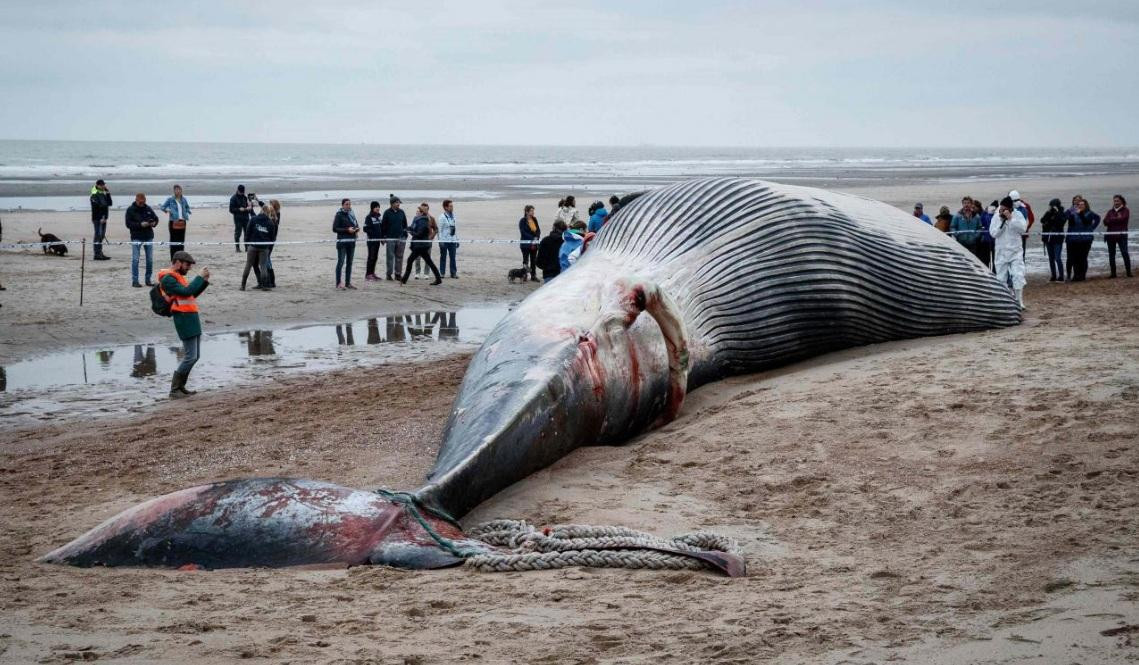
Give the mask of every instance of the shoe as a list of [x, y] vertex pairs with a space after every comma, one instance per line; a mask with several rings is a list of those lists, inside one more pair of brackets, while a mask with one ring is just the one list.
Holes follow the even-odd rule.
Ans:
[[100, 254], [101, 255], [97, 255], [92, 259], [96, 261], [102, 261], [111, 259], [108, 256]]
[[136, 281], [137, 282], [132, 282], [132, 287], [138, 288], [142, 288], [142, 284], [141, 284]]
[[415, 274], [414, 277], [414, 279], [419, 280], [421, 279], [421, 275], [419, 274]]
[[350, 290], [357, 290], [356, 286], [350, 284], [346, 284], [344, 288]]
[[530, 281], [533, 282], [537, 282], [539, 281], [537, 277], [533, 275], [531, 275]]
[[149, 287], [154, 285], [152, 281], [148, 279], [145, 283], [145, 285]]
[[344, 290], [345, 288], [344, 286], [338, 283], [335, 288], [338, 290]]
[[400, 282], [401, 286], [406, 285], [406, 279], [399, 279], [401, 280], [397, 280]]
[[393, 277], [391, 275], [387, 275], [386, 278], [387, 281], [393, 281]]
[[441, 277], [439, 278], [435, 278], [437, 279], [430, 284], [432, 285], [438, 285], [442, 284], [442, 278]]
[[188, 376], [179, 373], [175, 373], [172, 378], [171, 387], [169, 393], [170, 399], [178, 399], [187, 396], [196, 394], [196, 391], [188, 390], [185, 386]]
[[366, 280], [364, 281], [375, 281], [375, 276], [371, 274], [366, 274], [364, 279]]
[[456, 274], [452, 274], [451, 273], [450, 278], [454, 279], [458, 279], [458, 275]]
[[241, 291], [245, 291], [246, 290], [246, 286], [244, 284], [239, 287], [240, 292]]

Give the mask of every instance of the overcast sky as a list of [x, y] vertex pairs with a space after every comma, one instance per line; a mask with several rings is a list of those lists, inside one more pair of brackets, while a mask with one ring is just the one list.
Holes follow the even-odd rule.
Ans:
[[1139, 1], [922, 1], [862, 0], [858, 2], [599, 1], [548, 3], [537, 0], [356, 2], [7, 2], [0, 28], [0, 138], [408, 143], [810, 146], [1139, 146]]

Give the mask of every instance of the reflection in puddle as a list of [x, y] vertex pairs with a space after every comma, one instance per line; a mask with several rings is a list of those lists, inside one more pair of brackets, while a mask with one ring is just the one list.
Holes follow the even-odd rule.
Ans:
[[[202, 357], [190, 380], [196, 387], [209, 388], [255, 381], [265, 376], [265, 370], [323, 370], [363, 364], [422, 360], [458, 350], [456, 345], [480, 343], [511, 308], [500, 306], [394, 315], [332, 325], [320, 325], [281, 330], [260, 330], [205, 335], [202, 342]], [[0, 417], [17, 416], [39, 419], [68, 412], [86, 411], [119, 412], [138, 409], [140, 391], [152, 401], [165, 396], [165, 384], [184, 353], [180, 344], [137, 344], [94, 350], [62, 352], [15, 363], [0, 369]]]

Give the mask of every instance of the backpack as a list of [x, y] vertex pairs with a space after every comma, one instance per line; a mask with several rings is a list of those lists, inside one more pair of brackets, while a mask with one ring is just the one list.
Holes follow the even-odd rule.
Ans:
[[161, 290], [157, 281], [152, 287], [149, 292], [152, 310], [155, 314], [166, 317], [172, 317], [172, 298], [169, 300]]

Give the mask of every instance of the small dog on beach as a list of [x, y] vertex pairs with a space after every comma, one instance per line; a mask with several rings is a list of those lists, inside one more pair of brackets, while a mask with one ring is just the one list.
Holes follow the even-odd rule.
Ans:
[[522, 268], [516, 268], [508, 271], [508, 282], [513, 283], [516, 279], [522, 282], [526, 282], [528, 278], [528, 269], [524, 267]]
[[47, 255], [53, 253], [61, 257], [66, 255], [68, 250], [67, 246], [63, 244], [60, 238], [53, 234], [49, 233], [43, 233], [41, 228], [36, 231], [40, 235], [41, 243], [54, 243], [42, 245], [43, 254]]

